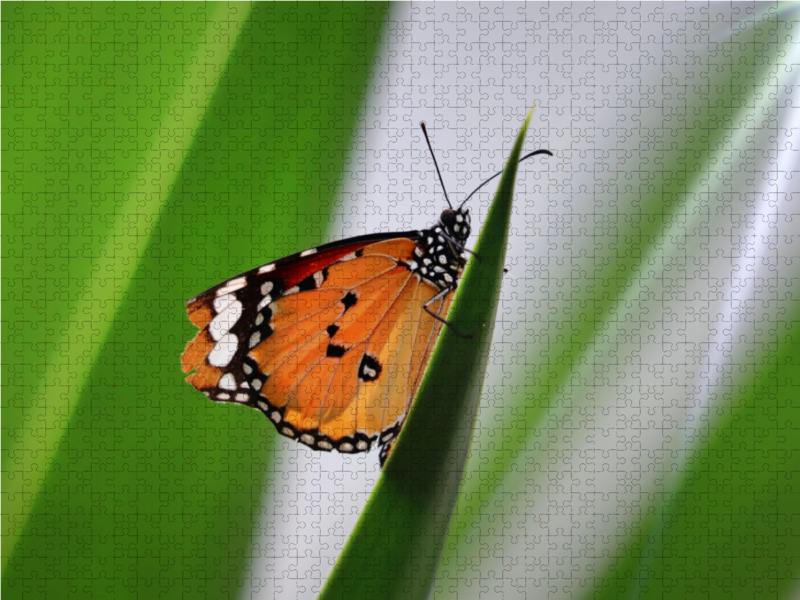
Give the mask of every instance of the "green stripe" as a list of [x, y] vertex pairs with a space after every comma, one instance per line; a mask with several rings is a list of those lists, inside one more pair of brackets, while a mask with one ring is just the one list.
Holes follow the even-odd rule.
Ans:
[[[61, 410], [32, 399], [35, 391], [20, 374], [5, 372], [3, 426], [31, 432], [32, 440], [16, 435], [12, 441], [23, 448], [36, 442], [49, 456], [29, 456], [41, 465], [35, 477], [19, 455], [4, 464], [4, 514], [8, 514], [11, 487], [36, 487], [36, 498], [26, 497], [27, 522], [11, 523], [16, 540], [3, 573], [3, 596], [62, 595], [164, 597], [179, 593], [194, 597], [232, 597], [241, 589], [265, 490], [272, 489], [274, 428], [261, 414], [241, 406], [213, 404], [183, 381], [179, 357], [195, 330], [186, 317], [185, 300], [210, 286], [254, 266], [325, 241], [324, 232], [335, 213], [343, 172], [385, 16], [385, 4], [110, 4], [4, 5], [4, 56], [41, 52], [60, 57], [59, 43], [71, 48], [63, 60], [75, 71], [85, 60], [87, 74], [63, 75], [64, 69], [38, 72], [29, 67], [36, 61], [26, 55], [21, 67], [3, 71], [3, 77], [20, 77], [19, 105], [69, 98], [68, 129], [55, 108], [46, 106], [44, 114], [54, 119], [49, 149], [33, 143], [37, 113], [24, 109], [17, 121], [4, 113], [4, 124], [31, 119], [28, 131], [4, 137], [4, 142], [30, 143], [20, 154], [31, 168], [11, 175], [10, 183], [38, 187], [35, 205], [20, 195], [3, 229], [21, 231], [10, 243], [4, 274], [23, 271], [50, 278], [48, 286], [30, 286], [30, 279], [4, 280], [16, 302], [11, 309], [26, 315], [4, 330], [4, 359], [25, 354], [24, 367], [44, 381], [48, 351], [66, 365], [53, 376], [63, 387]], [[24, 414], [39, 406], [61, 429], [37, 440], [44, 427]], [[16, 30], [33, 31], [44, 22], [41, 46], [14, 37]], [[60, 174], [53, 178], [27, 176], [42, 164]]]
[[[47, 358], [41, 367], [42, 375], [34, 386], [26, 387], [33, 396], [7, 434], [4, 446], [4, 470], [7, 475], [3, 491], [3, 567], [6, 562], [26, 517], [34, 503], [81, 394], [126, 293], [139, 260], [148, 244], [158, 217], [176, 180], [249, 11], [246, 5], [230, 8], [224, 4], [210, 4], [201, 31], [192, 39], [196, 48], [181, 69], [180, 85], [167, 85], [160, 120], [142, 139], [135, 170], [117, 171], [111, 165], [90, 174], [100, 179], [107, 173], [112, 181], [93, 189], [88, 201], [95, 195], [101, 197], [100, 209], [111, 208], [106, 216], [108, 227], [89, 242], [92, 255], [90, 272], [67, 306], [68, 316], [46, 344]], [[24, 217], [24, 210], [46, 210], [47, 180], [66, 176], [56, 169], [34, 184], [29, 192], [25, 183], [23, 197], [10, 200]], [[84, 124], [89, 149], [83, 163], [76, 161], [71, 166], [85, 165], [110, 149], [91, 150], [92, 138], [117, 137], [116, 122], [90, 120]], [[39, 152], [27, 150], [25, 181], [48, 161], [47, 152]], [[69, 236], [75, 221], [96, 208], [79, 203], [63, 222]], [[69, 82], [45, 70], [40, 85], [56, 90], [69, 88]], [[112, 30], [119, 22], [106, 20], [110, 30], [93, 44], [111, 46], [119, 43]], [[41, 12], [41, 7], [24, 6], [25, 16], [16, 22], [22, 28]], [[60, 295], [58, 287], [41, 289], [43, 303], [49, 304], [48, 294]], [[14, 40], [27, 50], [30, 43], [42, 43], [24, 36]], [[108, 7], [95, 6], [90, 9], [95, 16], [105, 16]], [[43, 113], [47, 119], [60, 107], [44, 106]], [[20, 84], [30, 87], [29, 73], [23, 71]], [[108, 86], [116, 101], [121, 99], [115, 86]], [[56, 240], [47, 239], [48, 246], [57, 253]], [[42, 223], [44, 236], [49, 236], [48, 219]], [[99, 92], [86, 85], [86, 93], [96, 97]], [[119, 198], [119, 203], [103, 203], [103, 199]], [[22, 88], [20, 99], [28, 98], [27, 89]], [[80, 178], [75, 176], [74, 187], [81, 187]], [[68, 117], [59, 126], [70, 127]], [[71, 186], [62, 193], [70, 196]], [[13, 12], [7, 4], [3, 11]], [[11, 338], [12, 345], [21, 341]]]

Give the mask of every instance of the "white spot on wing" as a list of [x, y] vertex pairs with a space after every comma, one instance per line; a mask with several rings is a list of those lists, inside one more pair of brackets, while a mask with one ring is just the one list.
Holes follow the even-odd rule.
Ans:
[[300, 436], [300, 441], [306, 444], [313, 444], [314, 442], [314, 438], [312, 435], [308, 434], [304, 434]]
[[298, 293], [300, 291], [298, 286], [294, 286], [285, 291], [283, 295], [286, 296]]
[[257, 306], [257, 310], [261, 310], [271, 303], [272, 299], [271, 295], [267, 294], [259, 303]]
[[317, 249], [310, 249], [300, 253], [300, 257], [304, 257], [312, 255], [317, 253]]
[[343, 443], [339, 446], [340, 451], [347, 452], [348, 452], [352, 451], [353, 447], [350, 443], [347, 442]]
[[208, 355], [207, 359], [210, 365], [217, 367], [226, 367], [230, 362], [236, 352], [238, 345], [238, 339], [236, 335], [228, 333], [220, 339]]
[[[228, 306], [213, 318], [208, 327], [209, 333], [214, 340], [218, 341], [232, 329], [242, 315], [242, 304], [238, 300], [234, 300], [226, 304]], [[215, 301], [215, 309], [217, 300], [223, 299], [218, 297]], [[229, 298], [233, 296], [228, 295]]]
[[342, 261], [348, 261], [352, 260], [356, 258], [356, 256], [355, 252], [351, 252], [340, 259]]
[[217, 384], [219, 388], [229, 390], [235, 390], [237, 386], [234, 378], [231, 373], [225, 373], [221, 378]]
[[220, 313], [228, 307], [230, 303], [236, 300], [236, 297], [232, 294], [228, 294], [214, 298], [213, 303], [213, 308], [216, 313]]
[[251, 336], [249, 342], [250, 347], [251, 349], [258, 345], [260, 343], [261, 339], [261, 335], [259, 331], [255, 331]]
[[272, 290], [274, 286], [274, 285], [272, 281], [268, 281], [261, 285], [261, 295], [265, 295], [269, 294]]
[[271, 264], [265, 265], [259, 268], [258, 272], [259, 274], [263, 274], [271, 272], [275, 270], [275, 263]]
[[243, 276], [234, 279], [228, 282], [221, 288], [217, 290], [216, 295], [220, 297], [243, 288], [246, 286], [246, 278]]
[[249, 395], [245, 393], [237, 393], [235, 399], [236, 401], [241, 402], [248, 402], [249, 398]]
[[324, 281], [324, 276], [322, 271], [319, 271], [315, 273], [314, 272], [313, 276], [315, 283], [315, 287], [319, 288], [322, 284]]

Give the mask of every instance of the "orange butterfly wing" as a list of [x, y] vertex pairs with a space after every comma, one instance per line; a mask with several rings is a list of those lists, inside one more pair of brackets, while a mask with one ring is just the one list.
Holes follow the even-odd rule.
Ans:
[[[261, 409], [281, 433], [316, 449], [355, 452], [369, 450], [377, 439], [382, 448], [382, 463], [404, 420], [443, 324], [422, 308], [441, 292], [438, 287], [408, 269], [418, 248], [412, 234], [386, 239], [387, 234], [332, 244], [252, 271], [208, 291], [189, 302], [189, 317], [201, 330], [182, 356], [184, 372], [197, 369], [187, 380], [214, 400], [240, 402]], [[431, 311], [444, 318], [453, 299], [449, 292], [430, 306]]]
[[[245, 339], [249, 334], [265, 296], [279, 297], [282, 292], [295, 286], [309, 287], [309, 279], [314, 273], [347, 255], [356, 253], [374, 241], [387, 238], [387, 233], [360, 237], [329, 244], [284, 258], [244, 273], [210, 289], [187, 302], [187, 311], [190, 321], [201, 330], [193, 340], [189, 342], [181, 358], [183, 373], [196, 372], [187, 378], [188, 382], [214, 399], [247, 402], [244, 398], [249, 392], [240, 385], [244, 380], [240, 365], [246, 353]], [[217, 398], [213, 391], [217, 390], [223, 397]], [[236, 382], [235, 388], [230, 382], [231, 377]]]

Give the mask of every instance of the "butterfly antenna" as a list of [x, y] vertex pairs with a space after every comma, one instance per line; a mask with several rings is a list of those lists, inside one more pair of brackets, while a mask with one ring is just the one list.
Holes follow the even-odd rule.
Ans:
[[433, 152], [431, 144], [428, 136], [425, 122], [421, 120], [420, 125], [423, 132], [432, 157], [442, 188], [444, 193], [445, 199], [451, 210], [453, 207], [449, 200], [444, 184], [435, 156]]
[[[471, 193], [467, 197], [462, 203], [459, 208], [463, 207], [470, 198], [484, 186], [497, 177], [502, 174], [503, 171], [500, 171], [486, 180], [482, 183]], [[527, 159], [534, 156], [543, 154], [546, 155], [553, 156], [552, 152], [548, 150], [541, 149], [532, 152], [526, 155], [519, 160], [518, 164]]]

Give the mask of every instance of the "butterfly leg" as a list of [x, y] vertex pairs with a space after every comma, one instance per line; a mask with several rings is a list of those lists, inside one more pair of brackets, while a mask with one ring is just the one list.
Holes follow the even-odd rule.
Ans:
[[447, 326], [459, 337], [463, 339], [470, 339], [474, 336], [462, 333], [458, 328], [437, 314], [428, 309], [428, 306], [452, 292], [454, 290], [448, 289], [444, 289], [423, 305], [423, 309], [435, 319]]

